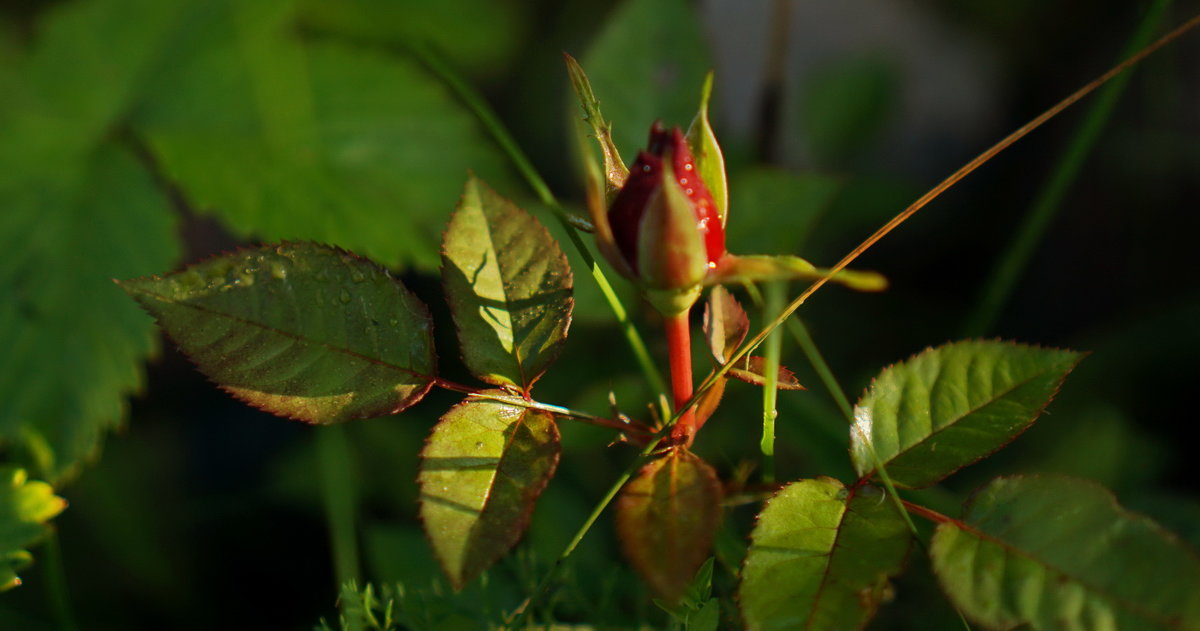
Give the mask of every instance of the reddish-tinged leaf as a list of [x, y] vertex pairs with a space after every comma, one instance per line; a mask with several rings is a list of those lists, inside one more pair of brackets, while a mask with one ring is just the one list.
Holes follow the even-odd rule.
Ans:
[[[754, 385], [761, 386], [765, 385], [765, 358], [753, 356], [744, 359], [735, 368], [731, 368], [728, 372], [729, 376]], [[791, 370], [783, 366], [779, 366], [777, 371], [776, 388], [783, 390], [805, 390]]]
[[436, 367], [429, 316], [425, 306], [383, 268], [366, 259], [326, 246], [308, 243], [291, 243], [243, 250], [204, 261], [168, 275], [120, 281], [121, 287], [151, 314], [206, 376], [241, 400], [275, 414], [312, 423], [326, 424], [399, 412], [419, 400], [430, 387]]
[[721, 284], [712, 288], [705, 306], [702, 329], [713, 357], [719, 365], [726, 363], [735, 352], [749, 332], [749, 320], [740, 303]]
[[679, 599], [698, 569], [709, 556], [714, 535], [720, 523], [722, 488], [713, 469], [699, 457], [680, 447], [644, 466], [635, 478], [625, 486], [618, 501], [616, 516], [618, 533], [625, 553], [639, 573], [659, 596], [672, 604]]
[[453, 407], [435, 427], [423, 451], [419, 479], [421, 487], [421, 515], [427, 535], [445, 572], [457, 590], [471, 581], [512, 547], [527, 528], [534, 503], [555, 471], [560, 453], [559, 434], [553, 416], [548, 413], [482, 399], [472, 399]]

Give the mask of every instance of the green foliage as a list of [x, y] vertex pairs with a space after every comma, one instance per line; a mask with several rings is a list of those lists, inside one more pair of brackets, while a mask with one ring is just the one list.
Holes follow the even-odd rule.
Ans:
[[444, 570], [457, 589], [472, 580], [513, 546], [528, 526], [534, 503], [556, 469], [560, 451], [559, 433], [553, 416], [548, 413], [487, 400], [470, 400], [456, 406], [444, 415], [433, 431], [421, 455], [421, 515], [427, 533]]
[[989, 628], [1006, 629], [1026, 625], [1035, 630], [1079, 629], [1200, 630], [1200, 555], [1147, 518], [1122, 509], [1109, 492], [1094, 483], [1062, 477], [1020, 476], [996, 479], [967, 500], [962, 521], [952, 520], [939, 524], [930, 548], [933, 566], [945, 591], [968, 617]]
[[55, 495], [52, 487], [44, 482], [27, 480], [25, 470], [9, 467], [0, 467], [0, 592], [21, 584], [16, 571], [31, 561], [31, 556], [23, 549], [40, 539], [46, 533], [46, 522], [58, 515], [66, 506], [66, 501]]
[[927, 487], [1004, 446], [1023, 431], [1043, 412], [1067, 374], [1081, 358], [1080, 353], [999, 342], [971, 341], [953, 343], [928, 350], [881, 372], [855, 408], [851, 437], [851, 456], [859, 476], [873, 477], [880, 462], [897, 485], [913, 488]]
[[527, 392], [560, 352], [565, 340], [572, 309], [572, 276], [566, 258], [552, 237], [537, 220], [472, 177], [444, 238], [442, 275], [448, 301], [456, 323], [464, 361], [478, 379], [497, 386], [512, 386]]
[[325, 424], [398, 412], [419, 400], [432, 384], [435, 362], [430, 319], [425, 306], [384, 269], [364, 259], [327, 246], [299, 243], [248, 249], [202, 262], [170, 275], [122, 281], [120, 286], [150, 312], [201, 370], [219, 386], [245, 402], [278, 415], [314, 423]]
[[891, 590], [888, 579], [900, 572], [912, 538], [894, 505], [884, 499], [882, 490], [871, 486], [847, 488], [834, 479], [822, 478], [791, 483], [768, 502], [752, 533], [738, 594], [747, 629], [834, 630], [862, 629]]

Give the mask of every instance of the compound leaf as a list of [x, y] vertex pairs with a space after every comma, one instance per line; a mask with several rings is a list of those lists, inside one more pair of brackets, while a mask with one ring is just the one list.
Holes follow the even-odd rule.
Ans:
[[963, 521], [952, 520], [938, 525], [930, 549], [933, 567], [945, 591], [964, 614], [978, 623], [994, 629], [1030, 628], [1036, 631], [1087, 629], [1155, 631], [1200, 629], [1200, 556], [1148, 518], [1124, 510], [1107, 490], [1092, 482], [1055, 476], [1019, 476], [996, 479], [976, 493], [965, 505]]
[[616, 510], [617, 529], [625, 553], [642, 577], [660, 597], [672, 605], [680, 598], [700, 567], [710, 555], [710, 549], [721, 518], [722, 489], [714, 470], [699, 457], [684, 449], [674, 449], [664, 456], [645, 465], [634, 479], [625, 486], [618, 500]]
[[545, 412], [482, 399], [471, 399], [450, 409], [435, 427], [422, 453], [419, 480], [421, 488], [421, 514], [426, 533], [445, 572], [454, 586], [459, 589], [472, 580], [513, 546], [527, 527], [536, 500], [554, 473], [560, 454], [559, 433], [553, 416]]
[[442, 274], [448, 301], [456, 324], [465, 364], [477, 378], [497, 386], [513, 385], [527, 391], [560, 352], [568, 330], [573, 305], [571, 272], [566, 258], [551, 235], [534, 217], [494, 192], [479, 180], [471, 178], [444, 238]]
[[757, 520], [742, 572], [738, 596], [748, 630], [821, 630], [838, 631], [864, 628], [887, 592], [889, 577], [900, 573], [911, 539], [905, 523], [892, 502], [885, 501], [882, 491], [870, 485], [848, 489], [830, 477], [792, 482], [771, 499]]
[[964, 341], [929, 349], [902, 363], [887, 368], [874, 381], [855, 408], [855, 421], [851, 428], [851, 458], [860, 477], [874, 476], [876, 464], [872, 449], [897, 485], [913, 488], [929, 486], [1004, 446], [1029, 427], [1051, 400], [1064, 379], [1080, 359], [1081, 353], [994, 341]]
[[32, 561], [30, 555], [23, 549], [40, 539], [45, 532], [45, 523], [63, 511], [67, 504], [61, 497], [55, 496], [52, 488], [44, 482], [28, 481], [24, 470], [4, 466], [0, 471], [0, 592], [21, 584], [16, 570]]
[[246, 249], [198, 263], [174, 274], [121, 281], [120, 286], [150, 312], [206, 376], [242, 401], [278, 415], [317, 424], [326, 424], [399, 412], [420, 399], [430, 387], [436, 369], [430, 318], [425, 306], [383, 268], [363, 258], [326, 246], [306, 242]]

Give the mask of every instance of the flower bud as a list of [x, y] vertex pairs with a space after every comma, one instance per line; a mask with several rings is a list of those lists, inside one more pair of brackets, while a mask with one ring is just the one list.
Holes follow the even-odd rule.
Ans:
[[716, 204], [700, 175], [684, 135], [677, 127], [668, 131], [657, 121], [651, 129], [648, 148], [639, 154], [622, 189], [615, 198], [607, 216], [616, 248], [628, 269], [649, 288], [673, 290], [686, 289], [698, 284], [725, 254], [724, 230]]

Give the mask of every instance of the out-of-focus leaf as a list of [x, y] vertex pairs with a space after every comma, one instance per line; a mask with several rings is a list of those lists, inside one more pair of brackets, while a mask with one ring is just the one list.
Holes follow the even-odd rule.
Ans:
[[700, 567], [709, 556], [715, 532], [720, 524], [722, 489], [714, 470], [700, 458], [684, 449], [674, 449], [664, 456], [645, 465], [623, 489], [617, 503], [616, 522], [623, 550], [637, 571], [658, 595], [672, 605], [680, 598]]
[[851, 458], [860, 477], [874, 476], [876, 465], [872, 449], [897, 485], [913, 488], [929, 486], [1004, 446], [1031, 425], [1053, 398], [1063, 380], [1081, 358], [1081, 353], [995, 341], [962, 341], [930, 349], [884, 370], [874, 381], [855, 408], [855, 421], [851, 428]]
[[104, 146], [85, 164], [63, 163], [58, 178], [8, 182], [0, 174], [0, 296], [0, 347], [5, 349], [0, 365], [0, 443], [40, 443], [36, 466], [51, 481], [59, 479], [96, 451], [103, 431], [119, 424], [125, 415], [125, 397], [143, 384], [142, 362], [158, 346], [151, 320], [111, 285], [111, 278], [143, 274], [174, 265], [180, 253], [174, 217], [152, 182], [128, 153]]
[[889, 577], [900, 573], [911, 539], [905, 523], [892, 502], [886, 501], [881, 490], [870, 486], [848, 489], [832, 478], [819, 478], [791, 483], [768, 502], [751, 534], [751, 543], [742, 572], [738, 595], [748, 630], [816, 630], [839, 631], [863, 628], [872, 617], [888, 589]]
[[444, 415], [433, 431], [423, 451], [419, 480], [421, 487], [421, 515], [427, 535], [446, 574], [455, 588], [461, 588], [509, 550], [526, 530], [536, 500], [554, 473], [560, 454], [559, 434], [554, 418], [547, 413], [488, 400], [470, 400], [456, 406]]
[[67, 505], [66, 501], [54, 494], [54, 490], [46, 482], [28, 481], [24, 470], [3, 466], [0, 470], [0, 592], [21, 584], [16, 571], [31, 561], [30, 554], [23, 549], [36, 541], [46, 532], [45, 524], [63, 510]]
[[455, 66], [473, 75], [486, 76], [504, 68], [524, 43], [527, 27], [533, 23], [525, 4], [487, 0], [457, 0], [453, 2], [429, 2], [425, 0], [299, 0], [298, 12], [301, 23], [307, 29], [385, 46], [430, 45], [446, 55]]
[[738, 252], [746, 251], [773, 254], [789, 254], [806, 253], [805, 245], [814, 228], [823, 217], [843, 187], [842, 179], [823, 174], [805, 173], [799, 174], [776, 169], [753, 168], [738, 171], [731, 176], [730, 205], [732, 217], [726, 224], [726, 240], [731, 251]]
[[687, 132], [688, 145], [694, 157], [696, 170], [712, 196], [717, 208], [723, 226], [726, 222], [729, 201], [728, 188], [724, 159], [721, 149], [711, 125], [708, 113], [714, 74], [710, 71], [706, 76], [701, 91], [701, 96], [699, 109]]
[[[704, 280], [705, 285], [737, 283], [753, 283], [784, 280], [816, 280], [826, 275], [829, 270], [816, 267], [806, 260], [795, 256], [785, 255], [770, 256], [766, 255], [751, 255], [741, 256], [725, 254]], [[875, 272], [847, 270], [843, 269], [832, 277], [831, 281], [859, 291], [881, 291], [887, 288], [887, 279]]]
[[1148, 518], [1123, 510], [1108, 491], [1092, 482], [1060, 477], [1019, 476], [995, 479], [966, 502], [963, 520], [940, 523], [931, 543], [930, 553], [934, 568], [945, 591], [966, 616], [989, 628], [1010, 629], [1023, 626], [1040, 631], [1067, 629], [1149, 630], [1200, 630], [1200, 556]]
[[[599, 102], [583, 69], [573, 57], [568, 54], [563, 54], [572, 86], [583, 112], [583, 120], [590, 128], [593, 136], [599, 145], [603, 156], [606, 199], [610, 202], [623, 186], [628, 176], [628, 170], [615, 145], [612, 136], [612, 124], [605, 120], [599, 109]], [[591, 154], [585, 152], [585, 161]]]
[[733, 295], [720, 284], [711, 289], [704, 311], [702, 329], [713, 357], [718, 364], [725, 364], [745, 339], [749, 331], [749, 321], [745, 311]]
[[550, 234], [534, 217], [494, 192], [479, 180], [471, 178], [444, 237], [442, 275], [450, 308], [455, 321], [465, 364], [478, 379], [498, 386], [513, 385], [527, 392], [560, 352], [568, 330], [572, 308], [572, 275], [566, 258]]
[[[751, 356], [745, 358], [727, 372], [729, 376], [750, 384], [758, 386], [765, 386], [766, 382], [765, 360], [763, 357]], [[786, 367], [779, 365], [775, 385], [776, 389], [789, 390], [805, 390], [804, 386], [800, 384], [794, 373]]]
[[816, 74], [804, 89], [805, 98], [799, 113], [800, 133], [823, 166], [841, 166], [869, 147], [883, 129], [897, 101], [899, 83], [893, 61], [885, 58], [869, 57], [842, 61]]
[[687, 124], [695, 112], [695, 95], [711, 65], [710, 56], [703, 38], [700, 23], [692, 9], [682, 0], [630, 0], [619, 5], [611, 14], [597, 39], [583, 59], [582, 64], [587, 70], [600, 103], [613, 123], [613, 136], [622, 154], [633, 155], [645, 145], [647, 131], [655, 120], [661, 119], [669, 126]]
[[495, 182], [505, 178], [504, 161], [471, 116], [437, 81], [407, 57], [328, 43], [303, 44], [294, 35], [294, 18], [284, 3], [209, 2], [182, 43], [179, 64], [157, 77], [152, 98], [134, 119], [167, 177], [177, 182], [199, 212], [216, 214], [237, 233], [271, 240], [302, 239], [336, 244], [389, 265], [414, 264], [432, 270], [437, 264], [441, 227], [460, 190], [462, 176], [469, 168]]
[[204, 374], [240, 400], [275, 414], [312, 423], [326, 424], [399, 412], [419, 400], [430, 388], [435, 370], [431, 323], [426, 307], [384, 269], [369, 260], [327, 246], [301, 243], [263, 246], [213, 258], [168, 275], [120, 281], [120, 286], [152, 314]]

